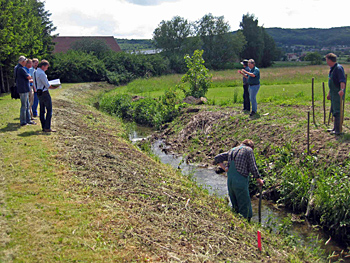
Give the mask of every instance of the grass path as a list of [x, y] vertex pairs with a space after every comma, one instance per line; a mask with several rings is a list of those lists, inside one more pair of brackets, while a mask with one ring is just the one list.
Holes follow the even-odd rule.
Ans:
[[40, 131], [39, 125], [20, 127], [18, 118], [20, 102], [11, 100], [8, 95], [0, 98], [0, 199], [1, 203], [0, 230], [0, 262], [184, 262], [322, 262], [322, 259], [316, 258], [306, 250], [290, 246], [280, 237], [263, 232], [263, 253], [258, 253], [256, 247], [256, 233], [258, 226], [254, 224], [248, 224], [230, 212], [224, 201], [209, 195], [191, 181], [170, 168], [155, 161], [141, 152], [125, 140], [123, 125], [119, 120], [99, 112], [90, 105], [94, 102], [92, 98], [111, 87], [101, 84], [66, 85], [60, 90], [53, 91], [53, 127], [59, 131], [54, 134], [45, 134]]

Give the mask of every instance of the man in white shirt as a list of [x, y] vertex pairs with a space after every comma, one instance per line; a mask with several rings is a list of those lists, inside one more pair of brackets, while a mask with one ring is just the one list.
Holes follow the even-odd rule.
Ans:
[[[37, 94], [39, 99], [40, 107], [40, 120], [43, 132], [54, 132], [56, 131], [51, 129], [52, 107], [52, 102], [51, 97], [49, 93], [49, 89], [55, 89], [58, 87], [54, 87], [49, 84], [45, 71], [49, 68], [49, 62], [46, 60], [42, 60], [39, 64], [37, 69], [35, 73], [34, 74], [34, 80], [35, 80], [34, 84], [37, 90]], [[46, 116], [45, 114], [46, 111]]]

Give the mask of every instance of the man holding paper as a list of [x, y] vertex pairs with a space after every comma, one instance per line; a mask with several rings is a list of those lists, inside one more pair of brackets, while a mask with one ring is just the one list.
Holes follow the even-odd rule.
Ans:
[[39, 63], [37, 71], [34, 74], [34, 79], [35, 83], [34, 84], [37, 90], [37, 94], [39, 99], [40, 107], [40, 120], [43, 132], [54, 132], [56, 131], [51, 129], [52, 107], [52, 102], [51, 97], [49, 93], [49, 89], [55, 89], [59, 87], [59, 85], [51, 85], [48, 80], [45, 72], [49, 67], [49, 63], [47, 60], [43, 60]]

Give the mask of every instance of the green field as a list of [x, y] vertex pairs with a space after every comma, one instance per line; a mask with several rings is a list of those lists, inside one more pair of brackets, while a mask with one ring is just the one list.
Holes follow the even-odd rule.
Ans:
[[[322, 84], [325, 83], [326, 94], [328, 91], [328, 75], [329, 67], [325, 65], [320, 66], [288, 67], [269, 68], [267, 69], [261, 69], [261, 86], [257, 97], [258, 103], [264, 102], [268, 102], [280, 104], [306, 104], [311, 101], [312, 79], [314, 77], [314, 84], [315, 100], [321, 102], [323, 98], [323, 91]], [[238, 74], [236, 70], [227, 70], [221, 71], [210, 72], [213, 76], [213, 83], [206, 96], [211, 103], [217, 105], [232, 105], [235, 103], [241, 103], [243, 92], [241, 75]], [[139, 79], [132, 82], [125, 86], [119, 87], [112, 92], [118, 94], [125, 94], [138, 95], [155, 98], [163, 95], [166, 90], [173, 89], [181, 82], [182, 75], [179, 74], [146, 79]], [[347, 74], [350, 72], [350, 68], [345, 68]], [[346, 97], [347, 101], [350, 97], [348, 93]], [[182, 92], [178, 91], [179, 95], [183, 96]]]

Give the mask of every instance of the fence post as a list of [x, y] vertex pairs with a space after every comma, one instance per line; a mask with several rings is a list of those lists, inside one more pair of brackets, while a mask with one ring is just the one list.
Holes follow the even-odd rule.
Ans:
[[310, 142], [309, 144], [310, 138], [310, 111], [308, 111], [308, 118], [307, 133], [307, 153], [309, 156], [310, 152]]
[[314, 78], [312, 78], [312, 104], [313, 118], [313, 122], [316, 126], [315, 118], [315, 114], [314, 99]]
[[323, 106], [324, 120], [324, 124], [326, 124], [326, 105], [325, 90], [325, 85], [323, 81], [322, 85], [323, 83]]

